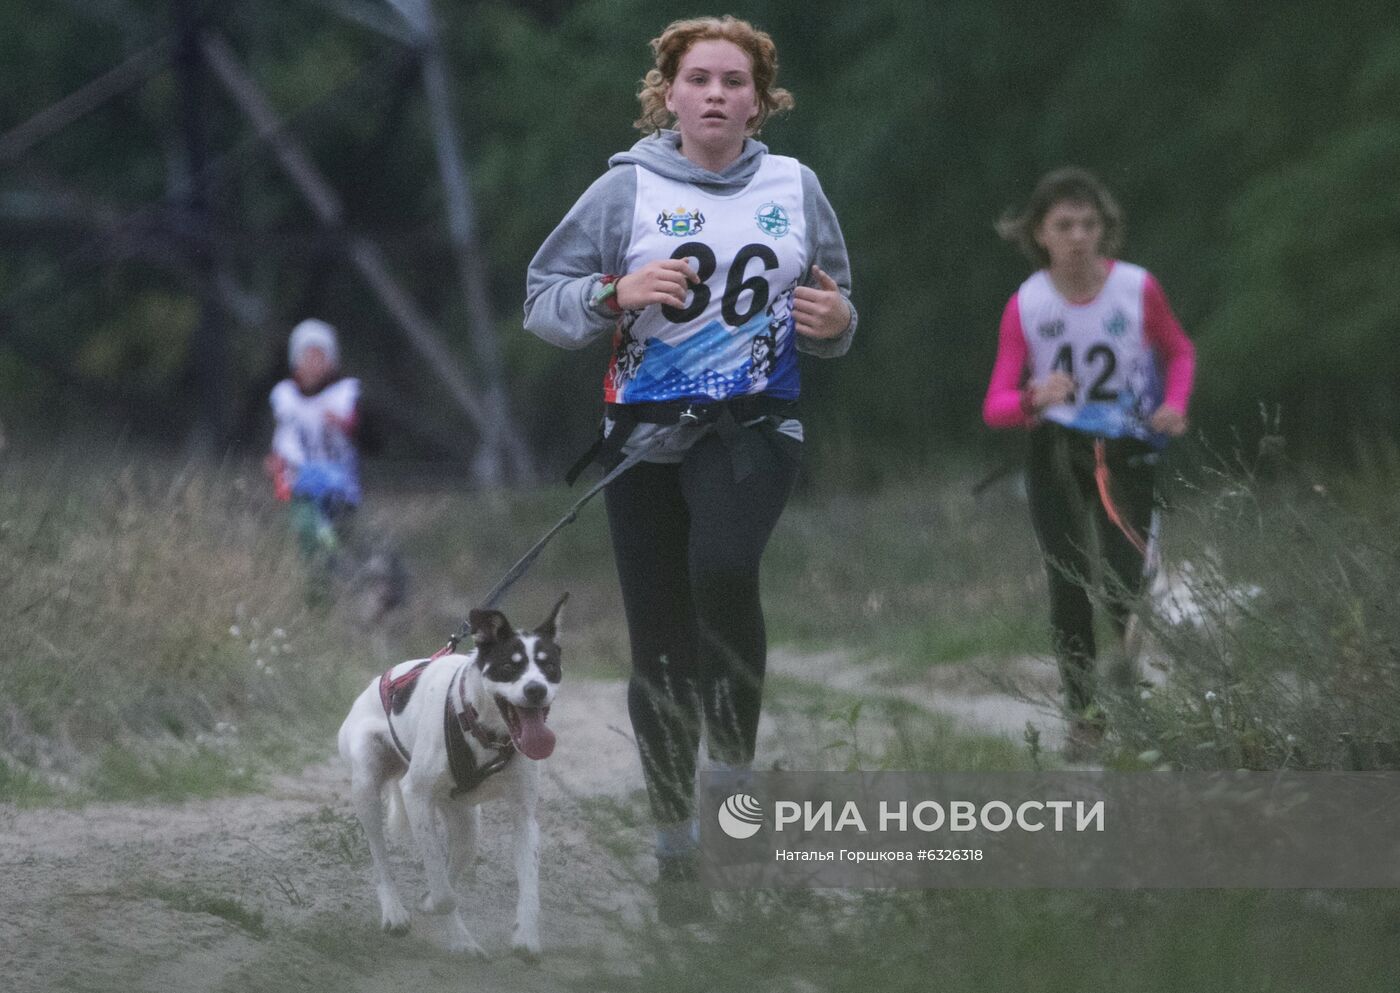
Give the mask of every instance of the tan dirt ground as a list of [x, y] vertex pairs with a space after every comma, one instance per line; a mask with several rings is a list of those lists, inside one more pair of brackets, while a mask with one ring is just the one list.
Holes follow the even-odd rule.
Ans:
[[[476, 935], [492, 956], [485, 962], [457, 958], [445, 951], [441, 922], [415, 913], [411, 935], [397, 939], [380, 933], [365, 844], [348, 805], [348, 776], [327, 740], [325, 761], [268, 783], [261, 793], [170, 805], [151, 803], [91, 804], [80, 809], [0, 807], [0, 984], [7, 993], [82, 991], [102, 993], [254, 993], [261, 990], [305, 993], [462, 990], [545, 991], [576, 989], [584, 971], [616, 975], [631, 968], [623, 933], [649, 919], [649, 835], [621, 681], [566, 681], [550, 720], [560, 744], [548, 767], [542, 811], [542, 961], [530, 965], [508, 954], [515, 889], [503, 814], [486, 808], [477, 901], [467, 913]], [[909, 685], [873, 688], [868, 666], [853, 667], [838, 652], [816, 655], [774, 650], [772, 671], [861, 695], [895, 695], [954, 717], [968, 729], [1020, 738], [1028, 719], [1044, 730], [1049, 748], [1060, 740], [1060, 724], [1047, 707], [1015, 699], [969, 668], [944, 667]], [[765, 715], [759, 750], [765, 761], [781, 760], [788, 768], [820, 768], [830, 727], [778, 727]], [[424, 890], [420, 869], [403, 842], [392, 847], [405, 897]], [[1011, 667], [1021, 682], [1053, 692], [1054, 675], [1044, 662], [1026, 660]]]

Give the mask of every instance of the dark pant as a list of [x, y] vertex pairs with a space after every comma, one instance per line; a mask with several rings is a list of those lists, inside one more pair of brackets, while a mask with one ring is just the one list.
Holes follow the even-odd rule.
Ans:
[[1045, 562], [1051, 602], [1051, 619], [1055, 650], [1065, 688], [1067, 710], [1081, 716], [1094, 700], [1096, 648], [1090, 590], [1094, 572], [1094, 537], [1102, 564], [1103, 598], [1120, 639], [1144, 585], [1146, 560], [1142, 546], [1151, 540], [1155, 497], [1151, 448], [1129, 438], [1102, 441], [1103, 462], [1107, 470], [1108, 496], [1120, 522], [1113, 521], [1095, 479], [1095, 438], [1054, 424], [1045, 424], [1032, 431], [1027, 471], [1027, 486], [1032, 522]]
[[679, 464], [638, 463], [607, 488], [606, 504], [630, 637], [633, 667], [627, 700], [653, 812], [658, 823], [674, 823], [691, 817], [699, 737], [703, 723], [712, 759], [728, 764], [748, 764], [754, 753], [766, 659], [766, 639], [759, 592], [759, 558], [794, 486], [800, 444], [765, 425], [743, 429], [762, 457], [752, 460], [741, 480], [736, 481], [729, 443], [712, 432], [694, 445]]

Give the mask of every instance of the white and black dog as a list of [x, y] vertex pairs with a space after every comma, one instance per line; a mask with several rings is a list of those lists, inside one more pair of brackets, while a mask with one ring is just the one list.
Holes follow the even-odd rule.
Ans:
[[401, 663], [373, 682], [355, 701], [338, 734], [339, 752], [351, 767], [353, 802], [368, 839], [384, 930], [394, 934], [406, 934], [411, 919], [388, 872], [385, 841], [385, 799], [392, 820], [405, 813], [421, 853], [429, 889], [419, 908], [425, 913], [453, 915], [452, 950], [479, 956], [485, 954], [463, 918], [464, 886], [473, 874], [481, 802], [500, 799], [512, 809], [518, 894], [513, 950], [530, 956], [539, 954], [539, 829], [536, 813], [542, 761], [552, 753], [556, 738], [545, 722], [561, 678], [561, 655], [557, 640], [563, 596], [542, 625], [532, 631], [516, 631], [498, 610], [473, 610], [468, 618], [475, 646], [469, 654], [452, 654]]

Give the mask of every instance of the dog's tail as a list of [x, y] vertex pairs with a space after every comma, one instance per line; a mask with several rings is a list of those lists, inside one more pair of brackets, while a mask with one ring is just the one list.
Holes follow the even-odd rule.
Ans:
[[399, 778], [392, 778], [383, 788], [385, 803], [385, 822], [388, 833], [399, 838], [407, 837], [409, 829], [405, 806]]

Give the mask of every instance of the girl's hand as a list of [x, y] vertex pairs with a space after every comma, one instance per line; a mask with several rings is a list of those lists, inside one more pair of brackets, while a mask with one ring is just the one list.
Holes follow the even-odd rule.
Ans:
[[294, 467], [290, 466], [283, 457], [274, 452], [270, 452], [264, 457], [263, 468], [265, 473], [273, 484], [275, 499], [284, 502], [291, 500], [291, 492], [292, 480], [295, 472]]
[[1183, 414], [1168, 406], [1162, 405], [1150, 416], [1149, 425], [1152, 431], [1173, 438], [1181, 437], [1187, 430], [1187, 420]]
[[652, 304], [660, 304], [683, 308], [690, 286], [699, 282], [699, 276], [684, 259], [665, 259], [650, 262], [634, 272], [626, 274], [617, 280], [615, 294], [618, 305], [624, 310], [640, 310]]
[[1075, 390], [1074, 380], [1062, 370], [1055, 370], [1039, 383], [1030, 384], [1029, 389], [1031, 406], [1034, 412], [1038, 414], [1050, 406], [1069, 401]]
[[851, 323], [850, 309], [837, 284], [832, 278], [817, 266], [813, 264], [812, 271], [818, 281], [818, 287], [799, 286], [794, 292], [793, 313], [796, 331], [805, 336], [816, 339], [831, 339], [840, 336]]
[[341, 417], [330, 411], [326, 411], [324, 415], [324, 422], [327, 428], [348, 438], [354, 434], [355, 420], [354, 416], [346, 417]]

